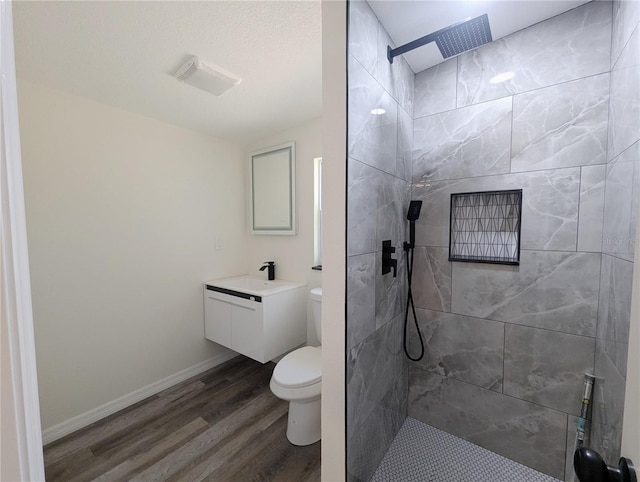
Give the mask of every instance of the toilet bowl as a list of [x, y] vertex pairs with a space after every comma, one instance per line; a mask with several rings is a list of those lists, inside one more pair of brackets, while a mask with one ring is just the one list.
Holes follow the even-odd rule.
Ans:
[[[274, 370], [270, 383], [271, 390], [278, 398], [289, 401], [289, 407], [287, 431], [287, 438], [292, 444], [302, 446], [312, 444], [320, 440], [321, 368], [321, 347], [305, 346], [290, 353], [280, 360]], [[321, 306], [322, 292], [320, 288], [314, 288], [310, 295], [315, 326], [318, 339], [321, 340]]]

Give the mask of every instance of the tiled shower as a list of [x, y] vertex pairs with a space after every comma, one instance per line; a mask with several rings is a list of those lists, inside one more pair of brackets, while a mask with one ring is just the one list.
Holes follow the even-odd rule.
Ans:
[[[349, 2], [349, 54], [347, 248], [347, 469], [350, 480], [369, 480], [405, 420], [409, 416], [558, 479], [573, 480], [570, 464], [585, 372], [596, 374], [590, 444], [612, 464], [619, 458], [623, 407], [640, 161], [640, 1], [594, 1], [416, 74], [400, 56], [390, 65], [385, 56], [390, 39], [366, 1]], [[520, 266], [448, 262], [449, 202], [451, 193], [523, 189]], [[401, 348], [407, 287], [403, 243], [407, 238], [406, 210], [411, 198], [424, 201], [417, 225], [413, 293], [426, 346], [424, 359], [408, 363]], [[381, 275], [382, 241], [390, 239], [397, 250], [398, 276]], [[489, 78], [510, 69], [516, 74], [510, 82], [490, 85]], [[420, 352], [412, 329], [410, 352]]]

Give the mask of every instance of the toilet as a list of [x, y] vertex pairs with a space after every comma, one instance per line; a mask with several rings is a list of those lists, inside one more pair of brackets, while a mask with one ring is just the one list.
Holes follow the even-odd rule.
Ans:
[[[321, 347], [304, 346], [288, 354], [277, 363], [270, 382], [271, 391], [279, 398], [290, 402], [288, 415], [287, 438], [292, 444], [300, 446], [310, 445], [321, 439], [321, 433], [320, 414], [321, 410]], [[314, 323], [318, 340], [321, 341], [321, 312], [322, 292], [321, 288], [314, 288], [310, 293]]]

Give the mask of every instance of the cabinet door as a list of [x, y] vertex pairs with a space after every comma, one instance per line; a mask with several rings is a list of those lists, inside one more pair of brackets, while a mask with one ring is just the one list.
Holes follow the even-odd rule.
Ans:
[[257, 361], [264, 362], [263, 357], [263, 350], [262, 323], [261, 314], [256, 313], [256, 308], [234, 305], [232, 309], [232, 330], [233, 350], [237, 351]]
[[206, 338], [232, 349], [232, 332], [231, 328], [232, 318], [232, 304], [216, 299], [209, 295], [205, 296], [205, 336]]

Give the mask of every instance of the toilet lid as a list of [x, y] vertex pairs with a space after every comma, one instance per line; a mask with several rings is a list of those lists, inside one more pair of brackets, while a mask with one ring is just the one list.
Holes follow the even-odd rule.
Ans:
[[321, 381], [321, 354], [322, 352], [320, 348], [307, 346], [296, 350], [285, 356], [276, 366], [273, 373], [273, 379], [279, 386], [290, 388], [308, 386]]

